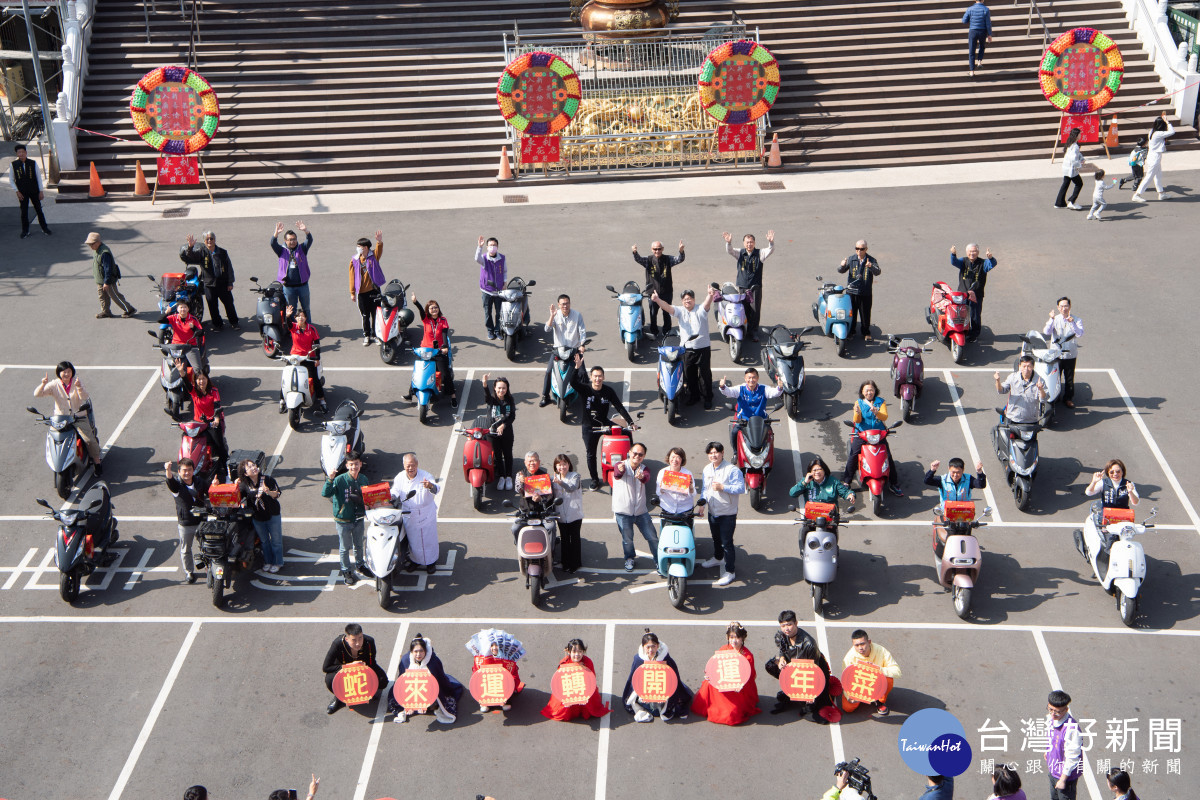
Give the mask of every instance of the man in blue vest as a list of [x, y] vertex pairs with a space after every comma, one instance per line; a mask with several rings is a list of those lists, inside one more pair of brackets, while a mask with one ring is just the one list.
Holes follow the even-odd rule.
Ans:
[[[720, 392], [728, 398], [736, 399], [735, 416], [737, 420], [744, 420], [756, 416], [766, 418], [768, 414], [766, 407], [767, 400], [778, 398], [783, 393], [777, 382], [775, 387], [764, 387], [759, 384], [759, 374], [756, 368], [750, 367], [745, 370], [745, 382], [742, 386], [734, 388], [723, 376], [719, 385]], [[736, 433], [739, 425], [735, 422], [730, 424], [730, 445], [736, 448]]]
[[296, 232], [289, 230], [284, 234], [284, 246], [280, 246], [277, 240], [280, 234], [284, 232], [284, 226], [282, 222], [277, 223], [270, 245], [278, 260], [277, 280], [282, 283], [286, 303], [291, 307], [302, 307], [310, 324], [313, 320], [310, 308], [310, 296], [308, 284], [310, 271], [307, 255], [313, 241], [313, 236], [302, 221], [297, 221], [296, 226], [302, 232], [306, 233], [306, 241], [300, 245]]
[[[981, 460], [975, 463], [976, 475], [971, 476], [965, 475], [965, 462], [960, 458], [955, 457], [949, 460], [947, 473], [939, 478], [936, 473], [941, 461], [933, 460], [925, 476], [924, 484], [937, 488], [939, 492], [939, 508], [935, 510], [935, 525], [940, 526], [945, 522], [940, 506], [948, 501], [972, 501], [972, 490], [986, 488], [986, 478]], [[935, 550], [936, 558], [941, 559], [945, 541], [945, 527], [939, 527], [938, 545]]]

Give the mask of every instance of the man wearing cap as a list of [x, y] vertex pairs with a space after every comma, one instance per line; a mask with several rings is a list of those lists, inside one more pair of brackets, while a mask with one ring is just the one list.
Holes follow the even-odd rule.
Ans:
[[44, 197], [43, 186], [39, 170], [36, 162], [27, 158], [27, 147], [19, 143], [14, 147], [16, 158], [12, 163], [9, 176], [10, 184], [15, 192], [19, 201], [22, 227], [21, 238], [26, 238], [30, 235], [28, 205], [33, 204], [43, 234], [52, 235], [44, 216], [41, 202]]
[[110, 303], [115, 301], [124, 311], [122, 318], [133, 317], [138, 311], [119, 293], [118, 282], [121, 276], [119, 268], [109, 247], [102, 242], [100, 233], [90, 231], [84, 243], [94, 252], [93, 261], [93, 275], [98, 288], [98, 295], [102, 311], [96, 315], [96, 319], [111, 318]]

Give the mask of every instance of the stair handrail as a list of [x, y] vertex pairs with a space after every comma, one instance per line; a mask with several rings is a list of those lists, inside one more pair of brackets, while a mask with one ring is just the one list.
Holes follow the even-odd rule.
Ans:
[[[1030, 36], [1032, 32], [1032, 20], [1035, 13], [1043, 29], [1043, 42], [1042, 49], [1044, 53], [1049, 44], [1050, 38], [1050, 34], [1048, 26], [1043, 17], [1037, 4], [1036, 0], [1029, 0], [1029, 13], [1027, 21], [1027, 31], [1026, 35]], [[1014, 0], [1014, 5], [1018, 4], [1021, 0]]]
[[1196, 117], [1200, 78], [1198, 74], [1195, 54], [1189, 61], [1186, 42], [1176, 44], [1167, 23], [1168, 3], [1164, 0], [1122, 0], [1130, 25], [1151, 61], [1155, 72], [1164, 85], [1177, 117], [1186, 123], [1192, 121]]

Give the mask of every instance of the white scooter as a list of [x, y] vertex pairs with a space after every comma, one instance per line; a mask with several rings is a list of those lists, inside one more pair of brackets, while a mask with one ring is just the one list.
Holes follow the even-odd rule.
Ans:
[[727, 342], [731, 360], [736, 364], [739, 360], [745, 339], [747, 318], [744, 305], [748, 302], [748, 294], [728, 281], [719, 287], [714, 282], [712, 286], [720, 291], [720, 298], [715, 305], [714, 311], [717, 323], [720, 327], [721, 338]]
[[[289, 424], [293, 430], [300, 431], [300, 416], [302, 409], [311, 408], [314, 404], [314, 390], [304, 362], [316, 355], [310, 352], [310, 354], [287, 354], [279, 356], [284, 362], [281, 379], [281, 389], [280, 412], [289, 414]], [[316, 370], [319, 382], [324, 386], [323, 370], [318, 360]]]
[[[387, 608], [390, 602], [393, 580], [399, 561], [401, 545], [405, 538], [403, 516], [409, 513], [388, 504], [364, 511], [367, 522], [364, 538], [365, 563], [374, 578], [380, 608]], [[417, 493], [413, 491], [406, 496], [406, 501]]]
[[350, 452], [365, 453], [365, 442], [360, 423], [361, 410], [352, 400], [346, 399], [336, 409], [332, 418], [324, 422], [325, 432], [322, 437], [320, 447], [320, 462], [323, 475], [329, 475], [344, 472], [346, 457]]
[[[1137, 616], [1139, 592], [1147, 571], [1144, 549], [1135, 537], [1154, 527], [1151, 522], [1157, 515], [1158, 509], [1154, 508], [1142, 524], [1136, 524], [1132, 509], [1101, 508], [1098, 501], [1093, 507], [1082, 529], [1075, 529], [1073, 533], [1076, 547], [1090, 565], [1094, 575], [1109, 594], [1115, 596], [1118, 610], [1122, 620], [1127, 626], [1133, 627]], [[1102, 546], [1105, 541], [1110, 542], [1107, 550]]]
[[1040, 331], [1031, 330], [1021, 338], [1022, 346], [1014, 365], [1014, 372], [1019, 369], [1020, 356], [1028, 354], [1034, 358], [1035, 374], [1044, 380], [1047, 391], [1046, 397], [1041, 403], [1038, 422], [1040, 427], [1047, 427], [1054, 420], [1056, 404], [1062, 392], [1060, 362], [1063, 356], [1063, 346], [1075, 337], [1075, 333], [1072, 329], [1061, 339], [1046, 340]]

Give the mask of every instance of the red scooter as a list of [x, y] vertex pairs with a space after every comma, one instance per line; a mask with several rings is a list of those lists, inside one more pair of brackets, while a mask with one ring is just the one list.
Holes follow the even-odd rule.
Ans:
[[478, 416], [469, 428], [465, 427], [455, 432], [467, 437], [464, 445], [462, 463], [464, 478], [472, 487], [472, 502], [476, 511], [482, 510], [484, 499], [484, 486], [495, 481], [495, 471], [494, 454], [492, 438], [494, 434], [489, 425], [489, 416]]
[[735, 420], [736, 431], [735, 464], [744, 474], [746, 489], [751, 507], [756, 511], [760, 511], [767, 477], [773, 466], [774, 448], [774, 435], [772, 425], [776, 420], [763, 417], [756, 416], [741, 420]]
[[[602, 434], [599, 445], [603, 481], [612, 487], [614, 480], [613, 473], [615, 466], [626, 458], [632, 446], [632, 431], [637, 428], [636, 422], [633, 426], [625, 427], [611, 423], [607, 426], [593, 429]], [[644, 412], [637, 412], [634, 420], [639, 420], [644, 416]]]
[[212, 419], [207, 419], [171, 423], [173, 427], [178, 427], [182, 432], [178, 455], [178, 459], [187, 458], [193, 462], [195, 474], [210, 473], [214, 466], [212, 455], [212, 445], [208, 432]]
[[[889, 477], [889, 461], [885, 442], [890, 433], [903, 424], [902, 420], [887, 428], [857, 431], [851, 435], [857, 436], [863, 441], [858, 457], [858, 475], [863, 488], [870, 492], [872, 511], [875, 516], [880, 516], [883, 509], [883, 488]], [[845, 419], [844, 423], [853, 429], [854, 423]]]
[[975, 292], [961, 292], [952, 290], [948, 284], [941, 280], [932, 284], [931, 298], [926, 313], [926, 318], [938, 339], [949, 344], [954, 363], [961, 363], [970, 326], [970, 303], [975, 300]]

